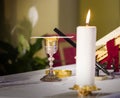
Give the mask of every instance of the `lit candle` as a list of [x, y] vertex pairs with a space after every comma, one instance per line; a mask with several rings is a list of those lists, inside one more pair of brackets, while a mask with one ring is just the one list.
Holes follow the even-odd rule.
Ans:
[[76, 56], [77, 56], [76, 61], [76, 84], [81, 85], [79, 86], [90, 85], [94, 85], [95, 69], [95, 54], [96, 48], [95, 50], [96, 44], [95, 46], [96, 42], [96, 27], [94, 26], [89, 26], [88, 23], [89, 25], [90, 14], [90, 10], [89, 10], [87, 15], [86, 22], [86, 26], [78, 26], [77, 29], [77, 41]]

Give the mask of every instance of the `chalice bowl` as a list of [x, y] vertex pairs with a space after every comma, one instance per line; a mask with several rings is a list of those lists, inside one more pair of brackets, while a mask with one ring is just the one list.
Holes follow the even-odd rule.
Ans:
[[53, 69], [53, 65], [54, 63], [53, 62], [55, 58], [52, 56], [57, 52], [58, 48], [58, 42], [59, 38], [54, 36], [55, 37], [48, 37], [44, 38], [45, 46], [45, 50], [48, 55], [49, 55], [48, 59], [49, 63], [49, 70], [48, 74], [44, 76], [40, 79], [41, 81], [50, 82], [61, 81], [61, 79], [56, 76], [53, 71], [55, 71]]

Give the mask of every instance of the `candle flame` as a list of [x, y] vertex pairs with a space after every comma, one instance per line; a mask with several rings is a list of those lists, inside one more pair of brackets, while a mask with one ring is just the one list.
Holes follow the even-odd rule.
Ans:
[[90, 9], [89, 9], [87, 14], [86, 21], [86, 25], [88, 25], [90, 20]]

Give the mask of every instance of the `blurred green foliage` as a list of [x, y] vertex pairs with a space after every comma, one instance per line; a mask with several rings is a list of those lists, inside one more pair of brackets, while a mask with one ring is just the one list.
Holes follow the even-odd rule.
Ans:
[[36, 57], [34, 56], [35, 54], [36, 53], [42, 49], [42, 43], [43, 39], [38, 39], [32, 44], [30, 43], [30, 39], [32, 31], [32, 27], [30, 22], [25, 17], [23, 20], [12, 28], [11, 31], [6, 31], [11, 35], [11, 39], [13, 35], [16, 38], [15, 41], [12, 39], [15, 44], [11, 42], [7, 42], [3, 40], [0, 40], [0, 75], [6, 75], [19, 73], [31, 71], [42, 69], [46, 68], [46, 67], [48, 64], [47, 58]]

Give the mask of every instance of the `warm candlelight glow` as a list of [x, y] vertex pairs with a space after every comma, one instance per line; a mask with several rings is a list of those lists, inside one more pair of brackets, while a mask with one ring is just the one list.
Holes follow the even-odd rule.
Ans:
[[90, 9], [89, 9], [87, 14], [86, 21], [86, 25], [88, 25], [90, 20]]

